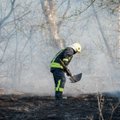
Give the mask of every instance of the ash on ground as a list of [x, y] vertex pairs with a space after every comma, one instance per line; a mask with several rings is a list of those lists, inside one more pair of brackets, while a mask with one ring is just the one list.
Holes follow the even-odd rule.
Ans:
[[120, 120], [120, 101], [117, 97], [113, 97], [106, 95], [100, 95], [96, 94], [92, 95], [88, 94], [86, 95], [82, 95], [78, 97], [68, 97], [68, 98], [63, 100], [63, 105], [61, 106], [57, 106], [55, 105], [55, 101], [53, 97], [47, 97], [49, 96], [43, 97], [38, 96], [20, 95], [1, 95], [0, 98], [0, 120]]

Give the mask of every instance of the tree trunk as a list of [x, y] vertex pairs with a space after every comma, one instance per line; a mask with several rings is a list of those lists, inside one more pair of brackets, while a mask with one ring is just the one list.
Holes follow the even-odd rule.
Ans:
[[41, 0], [41, 3], [44, 15], [45, 15], [46, 20], [49, 25], [49, 27], [50, 35], [53, 41], [57, 46], [57, 47], [62, 48], [65, 46], [64, 43], [64, 41], [60, 36], [58, 32], [58, 27], [57, 22], [56, 11], [55, 7], [56, 9], [55, 0]]

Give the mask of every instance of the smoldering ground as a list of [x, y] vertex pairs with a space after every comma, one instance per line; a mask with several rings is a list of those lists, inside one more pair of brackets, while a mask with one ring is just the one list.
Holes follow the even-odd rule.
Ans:
[[117, 97], [113, 97], [109, 95], [103, 94], [105, 95], [97, 94], [85, 94], [77, 97], [69, 97], [63, 100], [63, 105], [61, 106], [57, 106], [56, 107], [54, 98], [49, 96], [43, 96], [45, 97], [30, 95], [1, 95], [0, 98], [0, 119], [3, 120], [48, 120], [104, 120], [119, 120], [120, 118], [120, 102], [118, 98]]

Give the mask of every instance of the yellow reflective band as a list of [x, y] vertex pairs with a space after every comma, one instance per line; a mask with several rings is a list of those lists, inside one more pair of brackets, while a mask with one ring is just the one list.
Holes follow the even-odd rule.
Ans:
[[51, 69], [52, 68], [59, 68], [63, 69], [63, 68], [59, 63], [53, 62], [50, 64]]
[[63, 92], [64, 89], [63, 88], [59, 88], [59, 91], [62, 92]]
[[56, 88], [56, 91], [59, 91], [59, 87], [60, 87], [61, 80], [59, 80]]
[[72, 60], [72, 56], [67, 58], [70, 60], [71, 58]]
[[61, 80], [59, 80], [56, 88], [56, 91], [63, 92], [64, 88], [60, 88]]
[[66, 58], [65, 58], [62, 60], [68, 62], [70, 60]]

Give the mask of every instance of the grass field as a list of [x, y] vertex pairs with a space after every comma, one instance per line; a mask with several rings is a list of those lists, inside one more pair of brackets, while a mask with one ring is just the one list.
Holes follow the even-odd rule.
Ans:
[[53, 97], [46, 96], [44, 97], [37, 96], [23, 95], [1, 95], [0, 98], [0, 120], [120, 120], [120, 103], [119, 98], [106, 95], [102, 95], [96, 94], [92, 95], [87, 94], [89, 95], [82, 95], [78, 97], [69, 97], [63, 100], [63, 105], [61, 106], [60, 107], [55, 105], [55, 101]]

